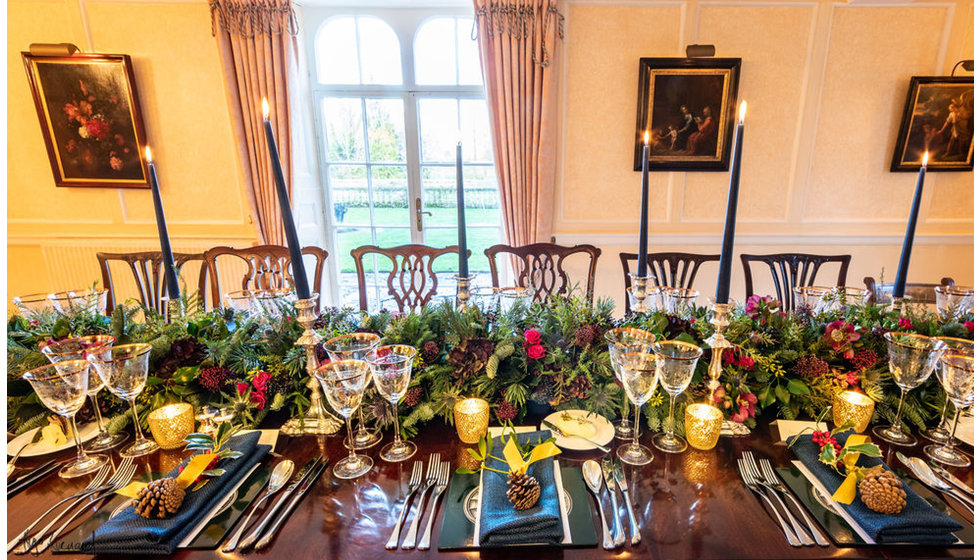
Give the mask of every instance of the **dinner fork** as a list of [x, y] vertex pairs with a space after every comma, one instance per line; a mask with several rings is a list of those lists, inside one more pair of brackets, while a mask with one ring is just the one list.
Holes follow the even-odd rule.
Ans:
[[803, 506], [795, 496], [787, 488], [776, 475], [773, 469], [771, 462], [767, 459], [761, 459], [759, 462], [763, 474], [766, 480], [771, 487], [788, 497], [792, 502], [800, 513], [814, 539], [819, 546], [829, 546], [829, 542], [804, 510]]
[[[117, 491], [129, 484], [136, 472], [137, 468], [130, 458], [126, 458], [117, 470], [115, 474], [107, 484], [109, 487], [94, 496], [90, 501], [95, 502], [112, 495]], [[70, 516], [69, 519], [60, 526], [43, 541], [37, 544], [37, 538], [33, 539], [36, 553], [40, 553], [46, 550], [53, 544], [55, 539], [79, 516], [88, 510], [84, 506]], [[43, 536], [43, 532], [37, 534]], [[31, 546], [26, 549], [30, 550]]]
[[[40, 516], [28, 527], [7, 543], [7, 553], [11, 552], [20, 542], [27, 538], [30, 533], [45, 517], [56, 509], [62, 504], [71, 500], [86, 496], [99, 490], [100, 487], [108, 476], [111, 466], [107, 463], [99, 470], [87, 486], [81, 491], [67, 497], [59, 501]], [[56, 519], [60, 518], [60, 514]]]
[[432, 504], [429, 517], [426, 528], [420, 541], [417, 548], [420, 550], [428, 550], [430, 546], [431, 532], [440, 496], [447, 489], [450, 476], [450, 463], [447, 461], [441, 463], [437, 481], [432, 499]]
[[403, 542], [401, 548], [407, 550], [415, 548], [416, 539], [420, 520], [424, 512], [425, 500], [425, 494], [436, 482], [438, 476], [441, 459], [438, 453], [430, 454], [425, 484], [420, 491], [415, 515]]
[[762, 476], [753, 454], [748, 451], [743, 451], [743, 459], [745, 460], [747, 471], [757, 484], [772, 493], [775, 500], [780, 506], [801, 543], [806, 546], [812, 546], [816, 543], [799, 523], [786, 504], [781, 498], [777, 490], [770, 486]]
[[404, 505], [399, 515], [394, 527], [391, 535], [384, 548], [390, 550], [394, 550], [398, 548], [399, 532], [410, 504], [412, 497], [419, 487], [422, 480], [422, 476], [423, 466], [421, 461], [416, 461], [413, 466], [408, 492], [406, 496]]
[[780, 515], [766, 493], [760, 487], [748, 474], [744, 459], [738, 459], [737, 462], [739, 472], [744, 484], [753, 492], [765, 500], [781, 528], [788, 543], [794, 547], [800, 547], [802, 544]]

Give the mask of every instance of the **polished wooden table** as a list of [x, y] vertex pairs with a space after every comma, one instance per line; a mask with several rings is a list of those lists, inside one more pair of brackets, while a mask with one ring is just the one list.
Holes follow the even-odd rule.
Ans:
[[[784, 444], [775, 445], [771, 428], [760, 428], [748, 437], [722, 438], [717, 448], [707, 453], [691, 449], [675, 456], [657, 452], [654, 462], [641, 468], [626, 467], [642, 537], [641, 545], [608, 552], [597, 548], [546, 548], [468, 552], [438, 552], [437, 547], [442, 512], [436, 518], [430, 551], [388, 551], [384, 549], [405, 494], [413, 460], [426, 460], [429, 453], [437, 452], [457, 466], [467, 456], [453, 429], [437, 422], [425, 428], [415, 440], [420, 452], [407, 463], [389, 464], [376, 457], [380, 445], [369, 451], [376, 465], [368, 474], [355, 481], [339, 481], [327, 470], [313, 490], [304, 498], [268, 549], [242, 556], [290, 559], [380, 559], [398, 556], [454, 558], [512, 558], [518, 555], [534, 555], [535, 559], [632, 557], [662, 559], [875, 558], [973, 557], [974, 548], [900, 547], [790, 547], [760, 501], [742, 485], [734, 463], [745, 449], [775, 460], [777, 465], [787, 465], [792, 455]], [[88, 477], [67, 482], [53, 474], [7, 501], [7, 538], [20, 531], [58, 499], [87, 485]], [[275, 451], [301, 465], [318, 454], [327, 457], [331, 464], [346, 453], [339, 435], [328, 437], [280, 437]], [[187, 454], [182, 451], [160, 452], [141, 460], [141, 469], [166, 473]], [[173, 556], [182, 559], [231, 558], [239, 555], [211, 551], [180, 551]], [[560, 460], [566, 466], [576, 466], [600, 453], [564, 453]], [[895, 451], [921, 456], [921, 448], [892, 449], [882, 445], [889, 466], [896, 467]], [[20, 459], [17, 466], [28, 467], [42, 463], [46, 458]], [[973, 486], [972, 468], [953, 471]], [[82, 558], [86, 555], [55, 555], [59, 558]], [[644, 434], [641, 440], [649, 446], [649, 434]], [[279, 459], [270, 456], [265, 462], [272, 463]], [[622, 520], [628, 533], [625, 513]]]

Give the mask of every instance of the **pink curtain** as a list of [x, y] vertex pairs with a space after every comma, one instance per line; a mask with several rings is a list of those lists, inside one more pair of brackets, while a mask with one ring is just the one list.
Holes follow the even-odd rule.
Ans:
[[558, 0], [474, 0], [475, 24], [486, 86], [506, 237], [509, 244], [518, 245], [549, 241], [552, 231], [556, 168], [558, 111], [557, 96], [559, 81], [557, 58], [559, 52], [558, 41], [563, 38], [564, 17], [560, 11]]
[[298, 47], [296, 39], [297, 23], [291, 0], [211, 0], [212, 33], [216, 36], [224, 73], [232, 122], [244, 170], [246, 192], [255, 218], [261, 244], [286, 245], [263, 123], [261, 100], [266, 97], [270, 106], [270, 120], [274, 130], [287, 188], [292, 188], [292, 150], [288, 96], [288, 75], [296, 70]]

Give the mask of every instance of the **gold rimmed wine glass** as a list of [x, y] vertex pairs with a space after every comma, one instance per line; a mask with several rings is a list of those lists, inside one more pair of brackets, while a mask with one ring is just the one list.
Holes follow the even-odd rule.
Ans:
[[696, 302], [699, 295], [698, 291], [693, 289], [669, 287], [665, 287], [661, 289], [661, 296], [665, 312], [676, 317], [686, 318], [691, 316], [696, 306]]
[[891, 332], [884, 334], [888, 344], [889, 366], [894, 382], [902, 390], [893, 423], [889, 426], [877, 426], [872, 429], [874, 434], [893, 445], [902, 446], [913, 446], [917, 441], [915, 437], [903, 431], [901, 423], [901, 412], [906, 394], [911, 390], [921, 385], [933, 372], [939, 359], [947, 348], [944, 341], [912, 333]]
[[[82, 337], [70, 338], [48, 344], [41, 348], [41, 352], [48, 358], [51, 363], [56, 364], [67, 361], [85, 360], [89, 354], [105, 359], [115, 340], [113, 336], [105, 335], [93, 335]], [[96, 372], [89, 372], [87, 392], [96, 416], [99, 433], [97, 437], [84, 446], [86, 450], [95, 452], [107, 450], [116, 447], [128, 439], [128, 434], [121, 432], [114, 434], [109, 434], [105, 429], [97, 397], [98, 392], [105, 386]]]
[[84, 360], [67, 360], [54, 364], [50, 364], [31, 370], [21, 377], [29, 382], [44, 406], [61, 416], [70, 419], [71, 429], [77, 450], [77, 455], [75, 460], [61, 469], [58, 474], [63, 478], [72, 478], [91, 473], [102, 467], [108, 460], [108, 456], [99, 454], [87, 455], [83, 449], [74, 416], [84, 403], [88, 386], [88, 378], [92, 364]]
[[653, 345], [653, 351], [656, 355], [658, 360], [658, 375], [661, 385], [670, 397], [669, 414], [665, 433], [659, 434], [653, 438], [654, 446], [662, 451], [670, 453], [680, 453], [687, 449], [688, 445], [684, 438], [674, 435], [674, 407], [676, 398], [687, 388], [692, 378], [697, 363], [703, 352], [699, 346], [682, 341], [672, 340], [658, 342]]
[[153, 440], [145, 438], [141, 428], [135, 403], [136, 399], [145, 387], [148, 373], [149, 357], [152, 348], [150, 344], [140, 343], [115, 346], [102, 355], [89, 354], [87, 358], [94, 366], [97, 373], [107, 388], [116, 396], [129, 402], [132, 413], [136, 437], [134, 443], [121, 450], [119, 454], [124, 457], [140, 457], [157, 451], [159, 447]]
[[390, 462], [399, 462], [404, 461], [416, 454], [417, 448], [414, 443], [402, 440], [399, 426], [397, 405], [407, 390], [411, 377], [413, 364], [417, 351], [414, 347], [406, 345], [389, 345], [376, 347], [368, 354], [367, 361], [371, 364], [372, 375], [375, 385], [380, 394], [392, 404], [394, 420], [394, 441], [381, 449], [380, 458]]
[[[622, 356], [628, 353], [649, 352], [652, 344], [656, 342], [657, 338], [654, 334], [644, 330], [630, 327], [611, 329], [604, 334], [613, 371], [620, 383], [624, 383], [622, 375], [622, 368], [620, 362]], [[630, 396], [624, 391], [624, 398], [623, 407], [626, 412], [623, 414], [621, 422], [615, 426], [615, 436], [618, 439], [628, 440], [634, 437], [634, 428], [630, 425], [629, 414]]]
[[[365, 360], [369, 353], [380, 344], [381, 340], [377, 334], [369, 333], [351, 333], [331, 338], [322, 344], [332, 361], [343, 360]], [[381, 435], [378, 429], [369, 430], [364, 419], [363, 409], [359, 408], [358, 413], [359, 426], [352, 439], [355, 451], [372, 447], [381, 441]]]
[[948, 286], [937, 286], [935, 289], [937, 313], [943, 320], [950, 321], [970, 311], [974, 305], [974, 291], [969, 287], [952, 285]]
[[[327, 363], [319, 367], [314, 375], [321, 385], [328, 403], [347, 423], [348, 440], [352, 439], [353, 435], [350, 417], [360, 405], [370, 375], [370, 365], [364, 360], [340, 360]], [[366, 455], [356, 454], [352, 440], [348, 443], [349, 455], [336, 463], [333, 469], [334, 475], [342, 479], [354, 479], [366, 473], [373, 467], [373, 460]]]
[[638, 466], [650, 463], [653, 459], [653, 451], [639, 443], [639, 423], [640, 407], [649, 400], [656, 390], [658, 381], [658, 359], [655, 354], [646, 352], [628, 352], [619, 357], [623, 385], [626, 393], [635, 406], [636, 416], [634, 423], [632, 443], [621, 445], [617, 450], [616, 454], [625, 463]]
[[[920, 433], [929, 440], [940, 444], [945, 443], [951, 434], [946, 428], [947, 420], [947, 412], [949, 404], [949, 397], [945, 396], [944, 403], [937, 426], [925, 430]], [[947, 353], [957, 354], [970, 356], [974, 356], [974, 341], [970, 340], [951, 337], [936, 337], [947, 345]], [[941, 386], [940, 372], [940, 368], [936, 368], [936, 376], [940, 381]]]
[[935, 461], [955, 467], [968, 467], [971, 463], [969, 456], [955, 449], [953, 445], [954, 436], [961, 411], [969, 408], [974, 403], [974, 357], [960, 354], [947, 353], [940, 358], [941, 366], [939, 370], [940, 380], [949, 398], [955, 408], [953, 424], [949, 435], [943, 445], [927, 445], [924, 450], [925, 454]]

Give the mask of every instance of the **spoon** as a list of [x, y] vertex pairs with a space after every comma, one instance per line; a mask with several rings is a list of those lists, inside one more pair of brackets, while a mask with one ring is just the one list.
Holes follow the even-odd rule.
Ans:
[[900, 452], [895, 456], [914, 473], [914, 475], [927, 485], [941, 492], [954, 499], [967, 508], [972, 514], [974, 510], [973, 501], [956, 489], [938, 477], [923, 459], [916, 457], [908, 457]]
[[38, 428], [30, 442], [22, 446], [11, 460], [7, 464], [7, 479], [14, 472], [15, 468], [14, 464], [19, 457], [26, 448], [39, 442], [43, 437], [42, 430]]
[[601, 522], [603, 534], [603, 548], [607, 550], [613, 550], [615, 547], [603, 510], [600, 494], [602, 483], [602, 474], [600, 465], [594, 460], [586, 460], [582, 466], [583, 477], [586, 483], [596, 500]]
[[265, 493], [255, 502], [255, 506], [253, 507], [240, 525], [237, 531], [222, 549], [222, 552], [229, 553], [233, 552], [237, 547], [239, 541], [248, 525], [251, 517], [263, 502], [281, 489], [290, 478], [294, 469], [294, 464], [292, 460], [287, 459], [278, 463], [275, 467], [268, 481], [268, 487]]

